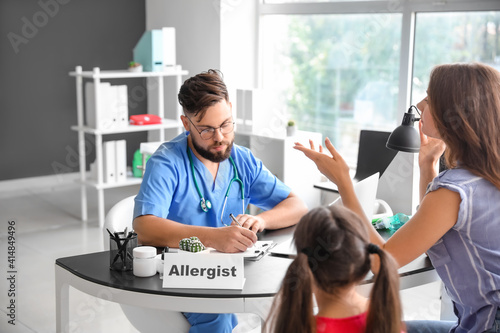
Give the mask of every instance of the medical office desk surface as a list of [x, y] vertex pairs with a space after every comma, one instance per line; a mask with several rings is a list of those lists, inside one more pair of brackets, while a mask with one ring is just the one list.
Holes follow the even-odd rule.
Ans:
[[[66, 332], [70, 329], [69, 285], [89, 295], [109, 301], [149, 308], [179, 311], [210, 313], [255, 313], [264, 321], [269, 310], [274, 296], [278, 290], [288, 267], [293, 260], [268, 255], [257, 261], [245, 261], [244, 270], [246, 281], [242, 290], [196, 289], [163, 288], [158, 274], [151, 277], [140, 278], [134, 276], [132, 271], [124, 272], [113, 271], [109, 269], [109, 251], [99, 252], [57, 259], [55, 265], [56, 303], [56, 324], [57, 332]], [[263, 238], [279, 241], [284, 238], [290, 237], [293, 232], [293, 228], [286, 228], [270, 234], [275, 236]]]
[[[292, 259], [268, 255], [257, 261], [245, 261], [245, 275], [246, 281], [243, 290], [197, 289], [185, 289], [163, 288], [159, 275], [143, 278], [135, 277], [131, 271], [125, 272], [113, 271], [109, 269], [109, 251], [99, 252], [57, 259], [55, 265], [56, 301], [56, 322], [57, 332], [66, 332], [70, 329], [69, 292], [69, 285], [87, 294], [109, 301], [149, 308], [179, 311], [210, 313], [256, 313], [263, 321], [267, 317], [273, 297], [278, 291], [286, 271]], [[428, 258], [421, 256], [411, 263], [399, 269], [401, 280], [400, 290], [436, 281], [438, 278]], [[282, 229], [265, 233], [262, 239], [273, 240], [279, 243], [290, 238], [293, 233], [294, 227]], [[369, 276], [360, 287], [367, 294], [372, 282]]]

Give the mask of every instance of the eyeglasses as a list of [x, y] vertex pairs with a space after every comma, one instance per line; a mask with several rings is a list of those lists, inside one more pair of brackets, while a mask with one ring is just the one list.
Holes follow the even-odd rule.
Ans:
[[189, 117], [185, 116], [191, 123], [193, 125], [200, 135], [202, 139], [207, 140], [211, 139], [215, 136], [215, 132], [218, 128], [220, 130], [221, 134], [225, 135], [230, 133], [233, 132], [235, 122], [233, 121], [229, 121], [224, 123], [219, 127], [217, 128], [209, 127], [201, 131], [194, 124]]

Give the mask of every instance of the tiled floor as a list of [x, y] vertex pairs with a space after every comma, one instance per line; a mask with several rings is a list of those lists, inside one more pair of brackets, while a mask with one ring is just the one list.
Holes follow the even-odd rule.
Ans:
[[[97, 223], [97, 195], [95, 190], [88, 188], [89, 221], [83, 224], [80, 218], [80, 189], [72, 180], [74, 174], [63, 177], [48, 177], [0, 182], [0, 269], [3, 273], [0, 277], [0, 317], [0, 332], [55, 332], [55, 304], [54, 263], [57, 258], [103, 250], [102, 232]], [[117, 304], [90, 297], [73, 289], [70, 293], [70, 307], [71, 332], [137, 332], [130, 324]], [[435, 283], [402, 292], [405, 315], [409, 319], [439, 319], [439, 285]], [[7, 239], [8, 221], [15, 221], [15, 263], [17, 272], [15, 289], [15, 298], [8, 295], [10, 284], [7, 279], [8, 249]], [[106, 211], [123, 198], [137, 193], [138, 186], [106, 190], [105, 195]], [[11, 299], [15, 299], [16, 311], [15, 326], [8, 324], [8, 306]]]

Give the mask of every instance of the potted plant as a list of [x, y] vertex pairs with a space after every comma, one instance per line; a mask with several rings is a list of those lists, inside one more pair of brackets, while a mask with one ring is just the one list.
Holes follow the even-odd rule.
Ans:
[[142, 72], [143, 70], [142, 66], [141, 64], [137, 62], [131, 61], [128, 65], [128, 70], [132, 72]]
[[287, 136], [294, 136], [297, 129], [297, 128], [296, 124], [294, 120], [289, 120], [287, 124], [287, 129], [286, 127], [287, 132]]

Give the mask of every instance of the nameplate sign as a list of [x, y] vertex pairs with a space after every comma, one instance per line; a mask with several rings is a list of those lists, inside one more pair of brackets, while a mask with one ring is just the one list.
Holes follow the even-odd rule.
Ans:
[[238, 255], [221, 254], [211, 253], [191, 253], [182, 251], [177, 253], [165, 254], [164, 261], [163, 288], [230, 289], [242, 289], [245, 281], [244, 272], [243, 257]]

